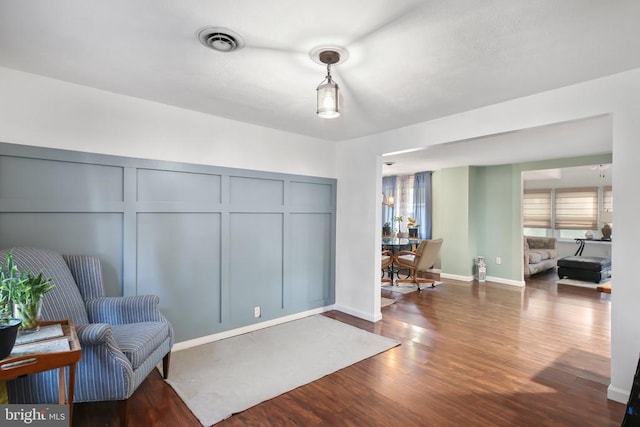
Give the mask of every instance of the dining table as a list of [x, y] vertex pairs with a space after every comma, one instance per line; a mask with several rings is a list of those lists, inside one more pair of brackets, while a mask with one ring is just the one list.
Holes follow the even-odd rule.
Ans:
[[[381, 242], [382, 250], [390, 250], [394, 256], [400, 251], [407, 250], [415, 250], [421, 239], [407, 238], [387, 237], [383, 237]], [[402, 270], [406, 270], [408, 278], [409, 273], [408, 269], [397, 268], [392, 257], [392, 262], [388, 269], [387, 273], [390, 277], [392, 286], [395, 285], [395, 276], [399, 277], [399, 275]]]

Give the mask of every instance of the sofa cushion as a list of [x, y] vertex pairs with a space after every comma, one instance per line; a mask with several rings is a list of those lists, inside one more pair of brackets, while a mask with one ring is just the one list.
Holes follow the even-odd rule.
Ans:
[[556, 238], [542, 237], [526, 237], [527, 243], [530, 249], [554, 249], [556, 246], [557, 240]]
[[531, 264], [535, 264], [540, 262], [544, 260], [556, 258], [558, 254], [557, 250], [553, 249], [537, 249], [535, 250], [530, 250], [528, 255], [529, 257], [528, 262]]
[[529, 258], [528, 260], [529, 264], [535, 264], [540, 262], [543, 258], [542, 259], [542, 254], [536, 251], [532, 251], [530, 252], [529, 253]]

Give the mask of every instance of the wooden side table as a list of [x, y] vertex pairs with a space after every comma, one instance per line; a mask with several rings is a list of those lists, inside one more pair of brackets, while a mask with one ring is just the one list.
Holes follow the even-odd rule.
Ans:
[[[53, 369], [58, 369], [59, 390], [59, 404], [65, 404], [65, 367], [69, 366], [69, 376], [67, 389], [69, 410], [69, 425], [72, 425], [72, 414], [76, 363], [81, 360], [81, 347], [73, 323], [70, 319], [68, 320], [41, 322], [41, 326], [60, 324], [62, 328], [63, 337], [67, 339], [69, 344], [69, 350], [44, 352], [38, 352], [16, 356], [10, 356], [4, 359], [0, 360], [0, 380], [11, 380], [21, 376], [47, 371]], [[47, 340], [43, 340], [42, 343], [46, 343]]]

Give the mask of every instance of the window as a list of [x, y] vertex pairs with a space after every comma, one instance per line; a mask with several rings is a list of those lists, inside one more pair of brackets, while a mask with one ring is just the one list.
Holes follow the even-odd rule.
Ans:
[[561, 230], [597, 230], [598, 226], [598, 188], [594, 187], [584, 187], [586, 188], [563, 189], [555, 189], [555, 221], [554, 228]]
[[607, 212], [609, 213], [613, 212], [613, 196], [612, 187], [608, 186], [610, 187], [604, 187], [603, 190], [603, 212]]
[[403, 216], [403, 224], [396, 224], [396, 227], [402, 225], [402, 230], [405, 231], [407, 227], [407, 217], [413, 217], [413, 210], [414, 206], [413, 199], [413, 188], [414, 176], [399, 176], [397, 180], [397, 186], [396, 193], [398, 197], [396, 200], [397, 207], [396, 212], [396, 216]]
[[523, 225], [525, 228], [540, 229], [552, 229], [551, 189], [537, 189], [535, 190], [525, 190], [523, 200]]

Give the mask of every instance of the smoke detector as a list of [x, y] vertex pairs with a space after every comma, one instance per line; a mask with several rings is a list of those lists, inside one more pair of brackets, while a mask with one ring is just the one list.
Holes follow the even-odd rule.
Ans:
[[219, 27], [212, 27], [210, 26], [202, 28], [197, 32], [198, 38], [203, 45], [213, 50], [226, 53], [238, 50], [244, 47], [244, 40], [240, 35], [228, 29]]

